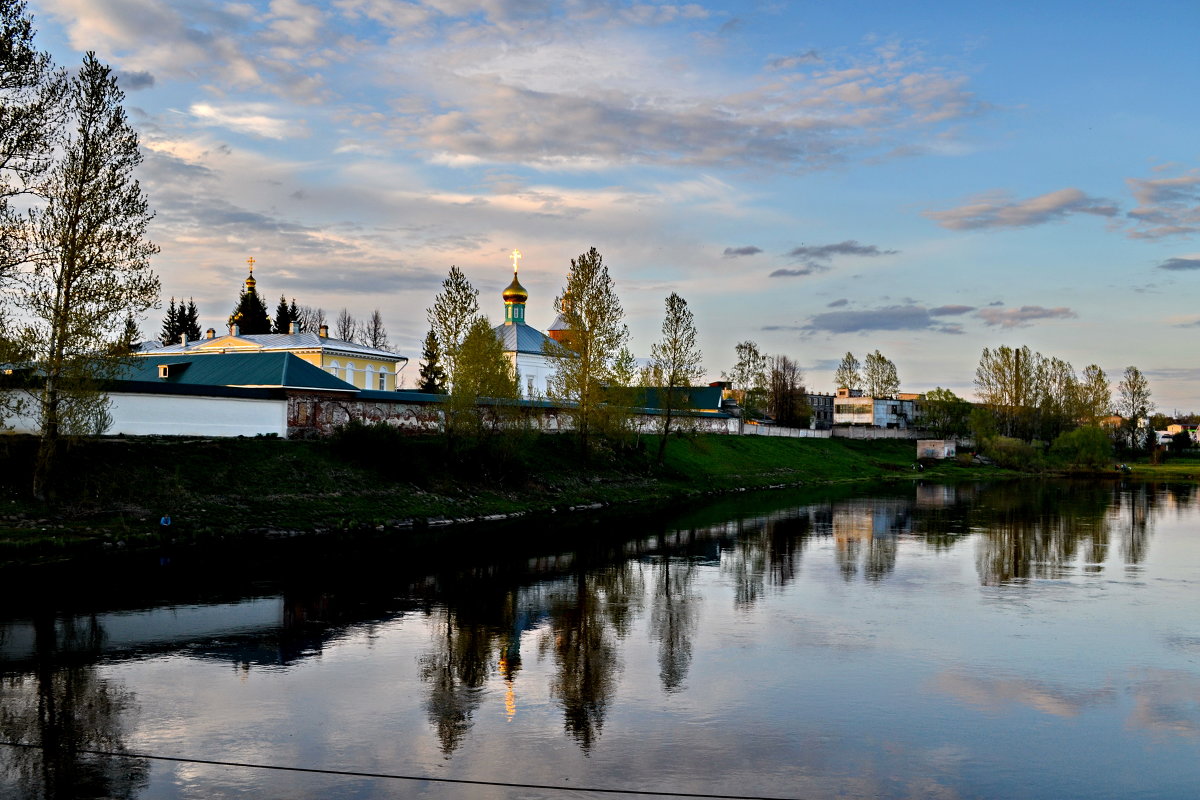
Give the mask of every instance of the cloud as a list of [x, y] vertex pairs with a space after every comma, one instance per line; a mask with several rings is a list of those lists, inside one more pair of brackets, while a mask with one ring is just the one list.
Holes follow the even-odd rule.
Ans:
[[272, 114], [277, 109], [269, 104], [257, 103], [233, 104], [221, 107], [208, 103], [196, 103], [189, 108], [190, 113], [202, 124], [226, 128], [239, 133], [248, 134], [262, 138], [279, 140], [307, 136], [307, 129], [304, 125]]
[[826, 308], [835, 308], [847, 306], [849, 302], [847, 298], [841, 298], [831, 302], [827, 304]]
[[774, 270], [769, 275], [769, 277], [793, 277], [810, 275], [825, 269], [825, 267], [818, 267], [810, 266], [808, 267], [793, 269], [782, 268]]
[[989, 307], [981, 310], [975, 315], [984, 320], [985, 325], [1008, 329], [1027, 326], [1036, 320], [1076, 318], [1077, 314], [1067, 307], [1046, 308], [1039, 306], [1023, 306], [1019, 308], [998, 309]]
[[825, 261], [831, 260], [834, 256], [843, 255], [874, 257], [882, 255], [892, 255], [899, 252], [895, 250], [880, 250], [876, 245], [860, 245], [856, 240], [848, 240], [841, 243], [817, 246], [802, 246], [794, 248], [787, 253], [789, 257], [797, 259]]
[[1158, 265], [1158, 268], [1171, 271], [1179, 271], [1200, 270], [1200, 258], [1194, 257], [1174, 257]]
[[802, 329], [806, 331], [839, 334], [884, 330], [928, 330], [944, 333], [961, 333], [960, 326], [943, 326], [932, 318], [931, 311], [923, 306], [909, 304], [887, 306], [871, 309], [826, 312], [814, 315]]
[[155, 84], [155, 79], [152, 73], [145, 71], [120, 71], [118, 74], [118, 83], [121, 89], [125, 91], [137, 91], [153, 87]]
[[540, 42], [526, 35], [520, 47], [482, 47], [482, 33], [439, 42], [436, 54], [422, 45], [388, 54], [381, 73], [407, 98], [421, 98], [428, 111], [388, 120], [393, 140], [418, 145], [427, 155], [452, 164], [519, 164], [538, 169], [587, 169], [634, 164], [732, 169], [805, 171], [830, 167], [867, 154], [890, 150], [927, 130], [978, 114], [983, 107], [966, 88], [966, 79], [931, 65], [922, 55], [883, 48], [862, 57], [821, 64], [800, 76], [772, 74], [769, 69], [745, 77], [726, 72], [696, 84], [678, 69], [694, 56], [677, 53], [668, 39], [648, 48], [645, 32], [625, 35], [619, 29], [545, 24], [539, 27]]
[[962, 305], [943, 305], [929, 310], [930, 316], [955, 316], [964, 314], [969, 312], [975, 310], [975, 307]]
[[742, 256], [751, 256], [763, 252], [762, 249], [756, 246], [745, 246], [736, 248], [730, 247], [724, 248], [723, 256], [728, 258]]
[[804, 64], [819, 63], [822, 59], [816, 50], [811, 49], [806, 52], [790, 56], [773, 58], [767, 61], [767, 68], [773, 71], [789, 70]]
[[874, 245], [862, 245], [854, 240], [847, 240], [839, 243], [815, 246], [803, 246], [795, 247], [786, 254], [788, 258], [801, 262], [805, 266], [795, 269], [778, 269], [771, 273], [770, 277], [787, 277], [808, 275], [827, 270], [832, 266], [833, 259], [838, 256], [874, 257], [897, 254], [897, 250], [882, 250]]
[[1177, 235], [1186, 235], [1200, 232], [1200, 171], [1193, 171], [1185, 175], [1175, 177], [1154, 179], [1127, 179], [1126, 182], [1139, 205], [1128, 212], [1127, 217], [1133, 220], [1134, 230], [1129, 234], [1131, 238], [1154, 239]]
[[978, 198], [976, 202], [943, 211], [927, 211], [922, 214], [945, 228], [956, 230], [1018, 228], [1034, 226], [1065, 218], [1073, 214], [1085, 214], [1109, 217], [1117, 216], [1119, 209], [1109, 201], [1088, 196], [1077, 188], [1067, 188], [1023, 200], [1011, 200], [1005, 193], [996, 193]]

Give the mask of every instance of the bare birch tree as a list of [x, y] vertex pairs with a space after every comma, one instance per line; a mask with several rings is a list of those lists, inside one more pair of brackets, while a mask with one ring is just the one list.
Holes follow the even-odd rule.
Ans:
[[649, 369], [653, 384], [658, 388], [660, 401], [660, 439], [657, 458], [659, 463], [663, 464], [667, 440], [673, 429], [678, 426], [679, 413], [686, 407], [685, 390], [704, 374], [701, 352], [697, 345], [694, 317], [683, 298], [674, 292], [665, 299], [665, 316], [661, 327], [662, 339], [651, 346], [651, 355]]

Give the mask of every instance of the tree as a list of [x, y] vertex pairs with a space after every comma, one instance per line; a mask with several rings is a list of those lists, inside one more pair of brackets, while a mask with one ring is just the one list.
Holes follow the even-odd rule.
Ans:
[[798, 364], [786, 355], [776, 355], [769, 358], [768, 389], [768, 403], [770, 412], [778, 424], [793, 427], [804, 427], [808, 425], [811, 410], [804, 396], [805, 392], [802, 373]]
[[866, 355], [863, 370], [863, 383], [868, 396], [878, 398], [894, 397], [899, 391], [900, 384], [894, 363], [888, 359], [877, 350]]
[[296, 305], [294, 297], [289, 306], [285, 296], [281, 294], [275, 313], [272, 332], [276, 334], [287, 334], [291, 332], [291, 326], [295, 323], [299, 328], [300, 312]]
[[755, 342], [748, 340], [735, 345], [736, 363], [729, 373], [723, 373], [722, 377], [731, 383], [734, 391], [740, 395], [739, 400], [745, 417], [753, 417], [762, 414], [767, 384], [767, 356], [761, 352]]
[[478, 290], [473, 287], [456, 265], [452, 265], [439, 293], [435, 297], [434, 304], [426, 310], [427, 319], [442, 349], [443, 361], [448, 383], [453, 387], [456, 371], [458, 354], [467, 333], [479, 316]]
[[189, 298], [189, 301], [185, 309], [181, 303], [180, 305], [181, 310], [180, 317], [180, 335], [186, 335], [188, 341], [198, 341], [202, 335], [199, 325], [199, 319], [198, 308], [195, 303], [193, 298]]
[[1136, 366], [1131, 365], [1125, 368], [1122, 381], [1118, 385], [1118, 394], [1117, 411], [1123, 419], [1123, 426], [1126, 430], [1128, 445], [1135, 452], [1145, 445], [1147, 438], [1144, 421], [1154, 412], [1155, 405], [1152, 401], [1147, 379]]
[[230, 326], [237, 325], [239, 334], [246, 335], [271, 334], [272, 327], [265, 303], [257, 293], [255, 285], [247, 280], [247, 284], [243, 289], [239, 297], [239, 301], [228, 320]]
[[119, 356], [126, 356], [133, 353], [135, 346], [139, 344], [141, 340], [141, 332], [132, 311], [128, 311], [126, 315], [124, 325], [115, 348], [115, 353]]
[[176, 306], [175, 298], [171, 296], [169, 305], [164, 315], [160, 336], [160, 341], [165, 346], [179, 343], [179, 332], [180, 328], [179, 311]]
[[922, 403], [923, 408], [922, 423], [927, 430], [938, 438], [951, 438], [966, 435], [970, 430], [971, 404], [948, 389], [943, 389], [939, 387], [927, 393]]
[[357, 342], [360, 335], [361, 326], [349, 311], [344, 306], [339, 312], [334, 322], [334, 338], [349, 342]]
[[30, 211], [30, 237], [37, 256], [25, 271], [15, 300], [24, 319], [19, 338], [26, 351], [45, 379], [37, 398], [41, 437], [33, 478], [34, 496], [45, 500], [52, 483], [61, 436], [101, 430], [107, 419], [107, 404], [97, 384], [117, 367], [116, 361], [99, 357], [112, 350], [127, 312], [140, 313], [157, 303], [159, 281], [148, 261], [158, 248], [144, 237], [153, 212], [132, 172], [141, 160], [137, 134], [127, 122], [115, 76], [89, 51], [78, 74], [71, 78], [64, 100], [66, 121], [55, 133], [55, 146], [60, 155], [45, 177], [43, 206]]
[[835, 373], [835, 385], [839, 388], [846, 388], [852, 390], [861, 388], [862, 384], [861, 365], [853, 353], [848, 351], [843, 357]]
[[[447, 429], [449, 433], [468, 432], [477, 436], [495, 431], [506, 416], [504, 401], [514, 403], [519, 395], [517, 377], [512, 362], [506, 357], [501, 342], [492, 329], [492, 325], [486, 316], [477, 316], [465, 336], [459, 351], [458, 376], [451, 389], [447, 405]], [[479, 403], [483, 398], [493, 401], [487, 409]]]
[[567, 326], [561, 341], [567, 352], [566, 356], [557, 346], [546, 345], [548, 354], [559, 358], [558, 368], [551, 380], [551, 397], [573, 403], [574, 429], [586, 458], [591, 435], [604, 427], [602, 404], [605, 400], [604, 385], [611, 380], [615, 360], [628, 340], [628, 330], [623, 321], [624, 312], [616, 295], [611, 277], [600, 253], [593, 247], [572, 261], [563, 292], [555, 299], [555, 308]]
[[298, 326], [301, 331], [306, 331], [316, 333], [320, 331], [321, 326], [326, 325], [327, 320], [323, 308], [305, 305], [297, 308], [297, 318]]
[[431, 328], [425, 337], [421, 359], [419, 391], [434, 394], [441, 394], [445, 392], [446, 386], [446, 378], [441, 365], [441, 353], [439, 344], [435, 333]]
[[53, 163], [64, 111], [62, 100], [66, 87], [65, 74], [54, 70], [49, 55], [36, 49], [33, 42], [34, 30], [24, 0], [0, 0], [0, 231], [0, 279], [27, 260], [30, 238], [18, 232], [26, 228], [28, 220], [21, 211], [10, 206], [9, 199], [22, 194], [43, 195], [42, 180]]
[[376, 308], [361, 329], [363, 344], [379, 350], [387, 350], [390, 346], [387, 333], [380, 310]]
[[653, 383], [659, 390], [661, 418], [658, 463], [663, 464], [667, 440], [677, 422], [678, 412], [684, 408], [683, 391], [703, 375], [702, 355], [696, 343], [696, 331], [693, 314], [688, 308], [685, 300], [673, 291], [665, 300], [665, 316], [661, 327], [662, 339], [651, 346], [651, 354], [649, 368]]
[[1033, 437], [1028, 423], [1029, 411], [1034, 405], [1036, 361], [1041, 359], [1040, 354], [1035, 358], [1027, 346], [1015, 349], [1007, 346], [1001, 346], [992, 351], [984, 347], [976, 373], [975, 384], [978, 395], [994, 419], [996, 432], [1005, 436], [1022, 438], [1027, 441]]
[[1097, 425], [1100, 419], [1110, 414], [1112, 404], [1111, 387], [1104, 370], [1097, 365], [1093, 364], [1086, 367], [1076, 387], [1076, 413], [1080, 422], [1089, 425]]

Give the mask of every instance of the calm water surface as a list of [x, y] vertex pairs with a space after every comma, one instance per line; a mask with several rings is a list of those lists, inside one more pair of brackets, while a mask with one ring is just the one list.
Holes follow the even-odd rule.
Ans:
[[[135, 561], [102, 566], [106, 578], [45, 572], [25, 583], [9, 575], [0, 614], [0, 739], [48, 749], [0, 747], [0, 798], [599, 798], [588, 787], [798, 798], [1192, 798], [1200, 795], [1200, 504], [1194, 487], [1132, 484], [1006, 483], [817, 493], [745, 495], [684, 513], [489, 527], [391, 545], [351, 541], [242, 553], [203, 563], [183, 553], [166, 563]], [[323, 775], [148, 759], [145, 754], [191, 759], [558, 786], [571, 792]]]

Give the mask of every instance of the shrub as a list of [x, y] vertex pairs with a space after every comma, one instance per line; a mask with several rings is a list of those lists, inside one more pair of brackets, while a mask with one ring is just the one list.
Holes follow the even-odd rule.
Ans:
[[1030, 444], [1014, 438], [999, 436], [994, 436], [985, 440], [982, 448], [984, 455], [1002, 467], [1023, 470], [1034, 470], [1042, 468], [1042, 459], [1040, 451]]
[[1062, 434], [1056, 438], [1051, 448], [1051, 454], [1055, 461], [1070, 469], [1085, 470], [1095, 470], [1107, 468], [1112, 464], [1113, 450], [1111, 441], [1108, 435], [1098, 427], [1086, 426]]

